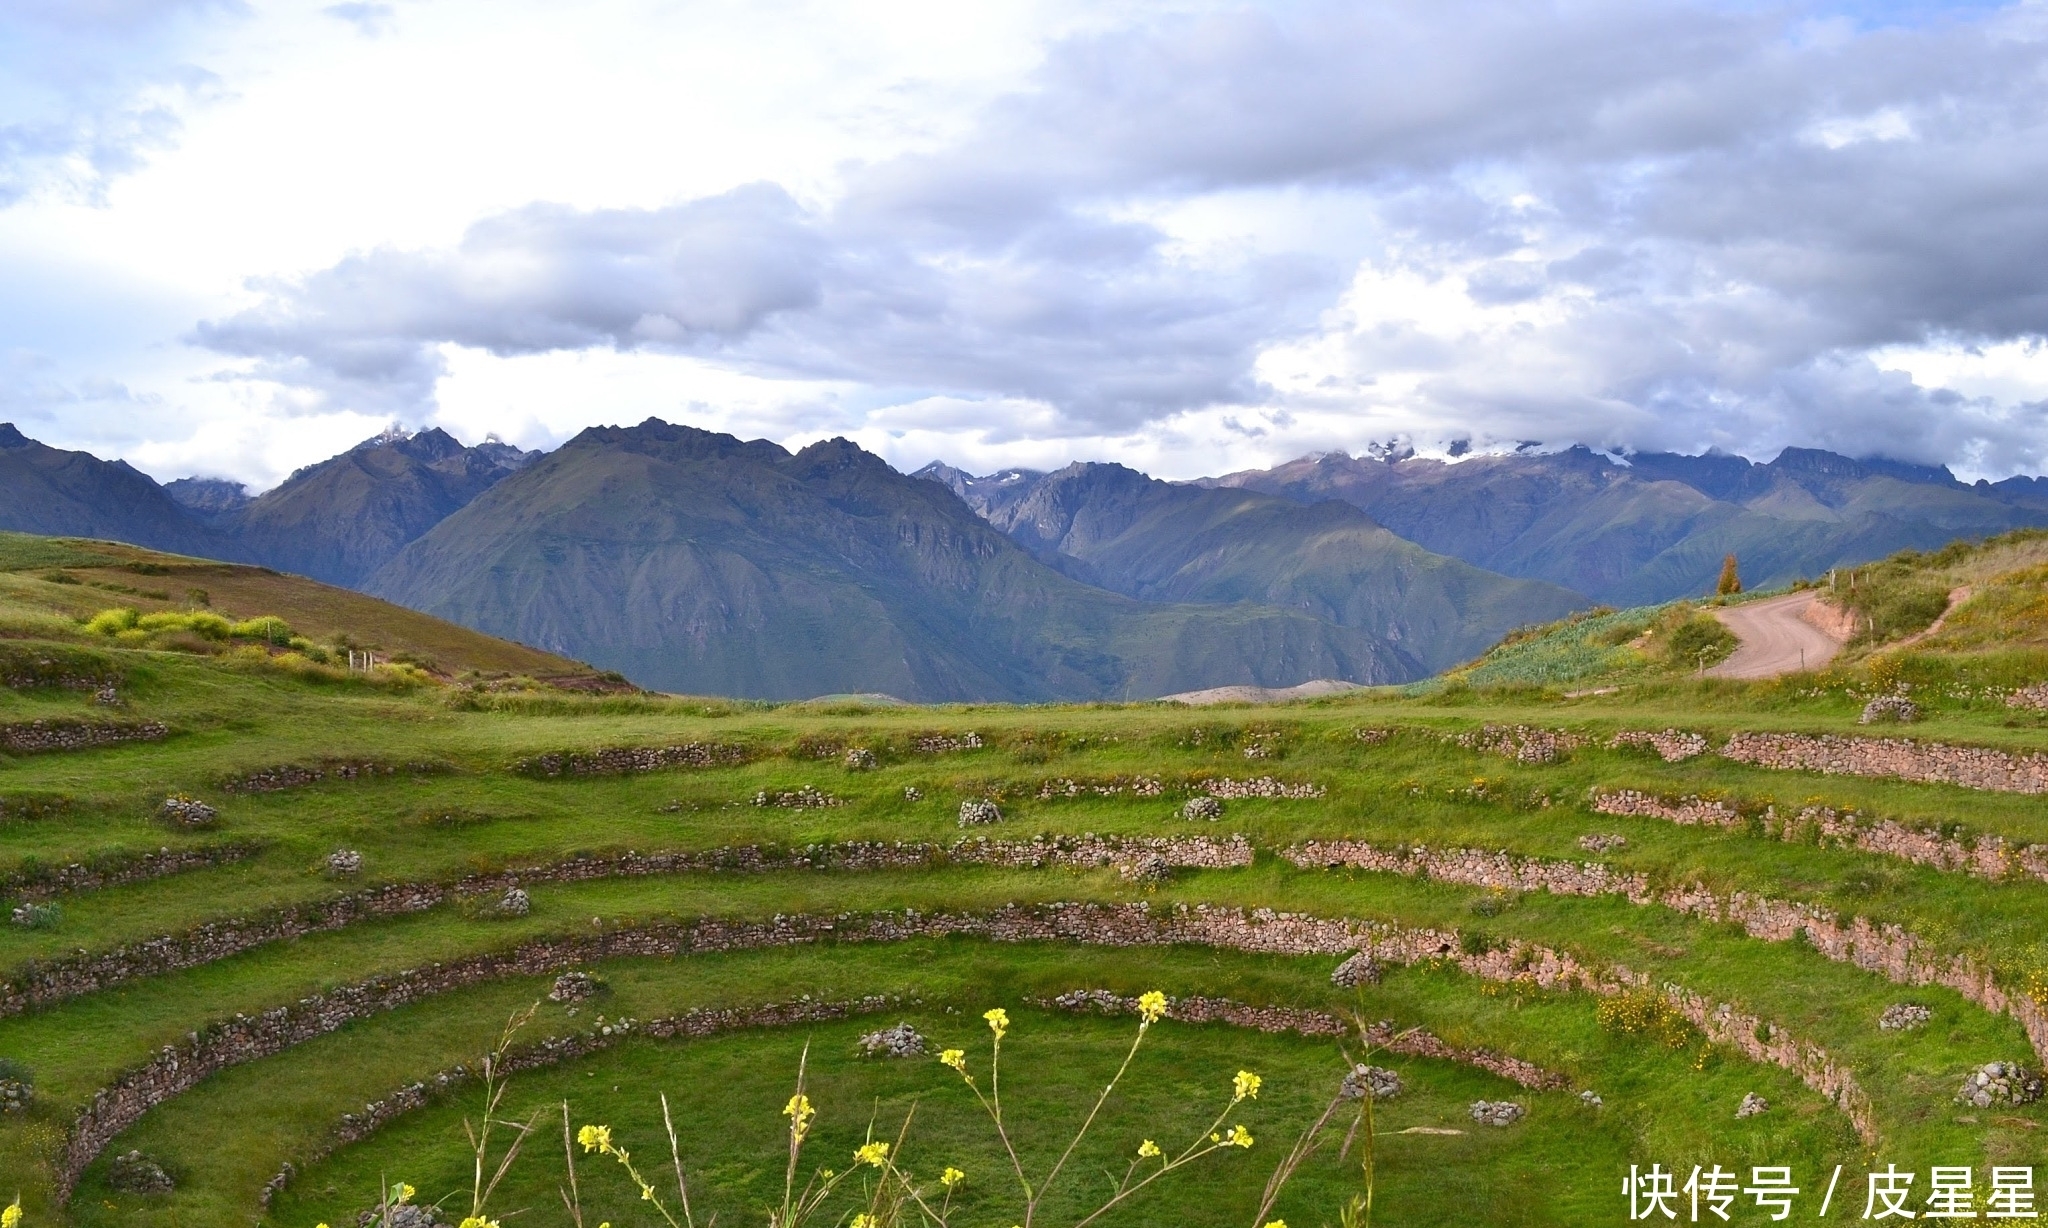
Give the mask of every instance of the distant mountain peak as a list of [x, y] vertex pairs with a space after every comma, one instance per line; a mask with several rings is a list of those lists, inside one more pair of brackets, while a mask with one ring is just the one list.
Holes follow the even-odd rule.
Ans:
[[226, 514], [237, 510], [253, 501], [243, 483], [222, 478], [184, 477], [165, 484], [163, 489], [175, 502], [189, 510], [208, 516]]
[[12, 422], [0, 423], [0, 449], [11, 449], [27, 447], [36, 442], [22, 434]]

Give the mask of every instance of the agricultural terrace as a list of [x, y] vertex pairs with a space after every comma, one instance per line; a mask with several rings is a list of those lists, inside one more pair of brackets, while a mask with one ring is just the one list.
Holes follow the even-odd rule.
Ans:
[[[1096, 1222], [1247, 1224], [1274, 1165], [1360, 1060], [1398, 1075], [1399, 1092], [1374, 1101], [1375, 1216], [1402, 1225], [1621, 1223], [1628, 1165], [1787, 1165], [1810, 1195], [1839, 1162], [1857, 1188], [1870, 1167], [2042, 1165], [2044, 1110], [2027, 1083], [2048, 1045], [2048, 735], [2038, 710], [2007, 700], [2039, 661], [1914, 658], [1755, 685], [1669, 678], [1572, 700], [1556, 685], [1373, 692], [1273, 708], [776, 706], [447, 681], [417, 668], [350, 674], [268, 646], [195, 651], [124, 630], [83, 632], [83, 611], [1, 644], [12, 671], [0, 702], [0, 998], [0, 1197], [20, 1191], [25, 1224], [350, 1225], [394, 1181], [467, 1214], [481, 1061], [517, 1014], [499, 1119], [542, 1123], [490, 1202], [507, 1223], [562, 1223], [561, 1103], [666, 1170], [660, 1095], [668, 1096], [698, 1222], [758, 1223], [781, 1196], [788, 1100], [803, 1060], [815, 1163], [843, 1168], [870, 1132], [892, 1139], [914, 1107], [900, 1162], [926, 1176], [956, 1166], [958, 1223], [1014, 1223], [1020, 1196], [970, 1089], [934, 1055], [953, 1047], [986, 1071], [991, 1006], [1009, 1011], [1002, 1080], [1008, 1124], [1026, 1163], [1042, 1171], [1126, 1052], [1147, 990], [1170, 1003], [1038, 1218], [1065, 1223], [1098, 1204], [1143, 1141], [1199, 1138], [1245, 1069], [1264, 1081], [1228, 1115], [1257, 1141], [1190, 1166]], [[1328, 1223], [1361, 1187], [1360, 1150], [1331, 1139], [1285, 1187], [1271, 1218]], [[620, 1167], [593, 1153], [577, 1166], [585, 1222], [655, 1223]], [[1872, 695], [1905, 684], [1920, 706], [1911, 728], [1858, 724]], [[903, 1023], [927, 1046], [922, 1057], [867, 1056], [861, 1038]], [[1992, 1062], [2022, 1073], [1974, 1099], [1958, 1092]]]

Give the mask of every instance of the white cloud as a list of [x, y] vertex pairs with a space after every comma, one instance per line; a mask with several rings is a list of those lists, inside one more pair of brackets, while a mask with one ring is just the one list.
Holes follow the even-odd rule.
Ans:
[[0, 21], [0, 103], [0, 194], [0, 344], [27, 354], [37, 373], [7, 404], [53, 440], [268, 482], [395, 418], [538, 443], [651, 413], [794, 443], [847, 432], [901, 463], [1041, 464], [1101, 455], [1184, 476], [1392, 437], [1769, 451], [1790, 442], [1969, 464], [2039, 464], [2048, 451], [2039, 342], [2048, 321], [2038, 282], [2048, 242], [2048, 24], [2038, 3], [1976, 7], [1917, 24], [1867, 13], [1625, 0], [1175, 3], [600, 0], [569, 10], [537, 0], [150, 2], [19, 5]]

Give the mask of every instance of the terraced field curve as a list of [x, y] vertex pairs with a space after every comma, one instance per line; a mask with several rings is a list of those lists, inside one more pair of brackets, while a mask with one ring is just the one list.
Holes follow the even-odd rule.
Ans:
[[[1386, 1222], [1566, 1224], [1621, 1217], [1614, 1191], [1630, 1165], [1988, 1165], [2038, 1162], [2040, 1102], [1959, 1103], [1963, 1082], [1991, 1061], [2037, 1071], [2048, 1045], [2046, 814], [2033, 797], [2042, 738], [1963, 711], [1915, 739], [1871, 739], [1840, 706], [1764, 714], [1687, 697], [1609, 709], [1350, 695], [1277, 709], [760, 709], [614, 697], [453, 704], [439, 691], [316, 683], [141, 651], [125, 662], [122, 724], [162, 728], [151, 740], [35, 744], [0, 761], [0, 879], [12, 923], [0, 935], [1, 1172], [19, 1182], [30, 1224], [352, 1224], [388, 1178], [467, 1209], [479, 1063], [514, 1016], [503, 1121], [605, 1122], [648, 1156], [666, 1147], [656, 1093], [668, 1095], [699, 1216], [751, 1222], [780, 1192], [780, 1112], [804, 1060], [821, 1164], [915, 1112], [905, 1163], [962, 1169], [961, 1222], [1011, 1222], [1015, 1190], [964, 1086], [932, 1056], [947, 1046], [987, 1063], [986, 1008], [1008, 1009], [1003, 1088], [1026, 1157], [1040, 1157], [1129, 1046], [1137, 995], [1158, 988], [1171, 1002], [1077, 1160], [1079, 1172], [1114, 1170], [1141, 1140], [1200, 1132], [1241, 1068], [1261, 1073], [1265, 1092], [1233, 1110], [1258, 1141], [1105, 1222], [1244, 1223], [1278, 1158], [1366, 1053], [1402, 1087], [1375, 1107], [1376, 1205]], [[1362, 1176], [1334, 1145], [1308, 1160], [1273, 1211], [1296, 1223], [1331, 1222]], [[561, 1148], [535, 1142], [493, 1197], [494, 1212], [558, 1222]], [[588, 1222], [652, 1223], [618, 1173], [589, 1161], [579, 1169]], [[1, 692], [12, 725], [71, 719], [86, 701], [62, 689]], [[901, 1023], [925, 1042], [924, 1056], [864, 1057], [862, 1036]], [[1047, 1215], [1091, 1206], [1093, 1175], [1053, 1197]], [[160, 1171], [171, 1189], [140, 1191], [134, 1173]]]

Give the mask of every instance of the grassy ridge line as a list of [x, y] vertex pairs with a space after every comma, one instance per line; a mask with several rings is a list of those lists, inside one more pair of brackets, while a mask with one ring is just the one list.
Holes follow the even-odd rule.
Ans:
[[1281, 854], [1301, 867], [1352, 868], [1506, 890], [1582, 896], [1618, 896], [1639, 907], [1660, 906], [1695, 917], [1740, 925], [1747, 935], [1768, 942], [1804, 941], [1832, 961], [1850, 964], [1904, 986], [1942, 985], [1991, 1013], [2009, 1015], [2023, 1027], [2036, 1058], [2048, 1063], [2048, 1010], [2025, 991], [1999, 985], [1995, 972], [1967, 954], [1941, 952], [1924, 938], [1896, 926], [1878, 925], [1859, 915], [1845, 923], [1835, 914], [1806, 904], [1737, 892], [1721, 897], [1699, 882], [1659, 892], [1644, 873], [1616, 874], [1600, 863], [1549, 861], [1470, 849], [1382, 849], [1362, 841], [1318, 842], [1286, 850]]
[[[1554, 1091], [1571, 1087], [1569, 1077], [1484, 1048], [1464, 1049], [1449, 1045], [1418, 1025], [1397, 1033], [1384, 1021], [1363, 1027], [1329, 1012], [1293, 1007], [1253, 1006], [1227, 998], [1169, 998], [1164, 1018], [1180, 1022], [1217, 1025], [1317, 1039], [1344, 1039], [1356, 1033], [1358, 1044], [1377, 1053], [1426, 1058], [1485, 1071], [1529, 1091]], [[857, 999], [830, 1001], [773, 1001], [751, 1008], [701, 1008], [671, 1016], [635, 1021], [623, 1028], [597, 1027], [510, 1047], [492, 1065], [501, 1078], [586, 1059], [635, 1039], [696, 1040], [736, 1030], [774, 1028], [876, 1015], [902, 1007], [901, 996], [871, 995]], [[363, 1112], [343, 1114], [328, 1140], [284, 1163], [264, 1188], [260, 1203], [266, 1210], [299, 1172], [351, 1144], [359, 1143], [405, 1117], [479, 1084], [481, 1072], [465, 1063], [409, 1083], [365, 1105]], [[1137, 999], [1088, 986], [1028, 1003], [1041, 1010], [1091, 1014], [1138, 1014]]]
[[[1005, 1100], [1027, 1125], [1035, 1120], [1030, 1085], [1054, 1077], [1064, 1098], [1100, 1089], [1096, 1038], [1125, 1030], [1080, 1019], [1047, 1024], [1021, 1002], [1074, 987], [1110, 983], [1127, 993], [1145, 987], [1264, 1000], [1308, 995], [1342, 1009], [1323, 977], [1206, 953], [1085, 951], [1027, 948], [1000, 952], [915, 945], [901, 950], [848, 951], [829, 962], [802, 951], [743, 957], [711, 957], [685, 981], [653, 965], [601, 969], [615, 990], [601, 1008], [644, 1018], [706, 1001], [706, 979], [742, 987], [734, 1002], [889, 990], [907, 998], [900, 1012], [936, 1043], [974, 1042], [980, 1008], [1007, 1003], [1018, 1023], [1005, 1057], [1031, 1076], [1015, 1085], [1005, 1078]], [[1461, 978], [1418, 972], [1395, 975], [1357, 1007], [1371, 1017], [1439, 1018], [1468, 1043], [1527, 1044], [1553, 1052], [1563, 1036], [1590, 1047], [1582, 1059], [1597, 1071], [1606, 1094], [1643, 1105], [1594, 1115], [1567, 1097], [1534, 1097], [1528, 1133], [1468, 1134], [1474, 1145], [1531, 1145], [1552, 1153], [1567, 1131], [1576, 1140], [1573, 1167], [1594, 1139], [1601, 1162], [1620, 1154], [1621, 1136], [1641, 1121], [1670, 1122], [1672, 1146], [1704, 1145], [1694, 1105], [1716, 1105], [1721, 1119], [1749, 1085], [1787, 1106], [1786, 1116], [1754, 1123], [1759, 1133], [1794, 1144], [1758, 1142], [1758, 1150], [1813, 1155], [1854, 1150], [1854, 1138], [1803, 1089], [1777, 1072], [1727, 1062], [1687, 1079], [1689, 1055], [1617, 1044], [1596, 1026], [1586, 1000], [1526, 998], [1519, 1009], [1460, 987]], [[579, 1120], [645, 1120], [634, 1099], [659, 1085], [676, 1101], [687, 1155], [732, 1175], [743, 1173], [754, 1124], [780, 1105], [799, 1047], [808, 1043], [824, 1124], [857, 1133], [879, 1098], [885, 1118], [902, 1103], [893, 1091], [843, 1089], [833, 1072], [842, 1069], [914, 1080], [923, 1137], [952, 1143], [971, 1134], [949, 1113], [946, 1088], [932, 1085], [926, 1064], [849, 1062], [853, 1037], [870, 1023], [734, 1041], [737, 1050], [630, 1040], [612, 1052], [537, 1078], [514, 1096], [522, 1108], [572, 1098]], [[406, 1044], [406, 1016], [318, 1041], [306, 1051], [226, 1074], [144, 1124], [138, 1137], [202, 1139], [222, 1105], [251, 1105], [311, 1146], [329, 1137], [335, 1114], [423, 1074], [469, 1058], [512, 1010], [546, 986], [512, 987], [457, 1012], [468, 1032], [419, 1051], [407, 1069], [381, 1069], [370, 1081], [324, 1098], [327, 1114], [304, 1123], [295, 1113], [269, 1115], [295, 1098], [262, 1090], [280, 1082], [297, 1091], [312, 1071], [350, 1066], [347, 1054]], [[273, 1212], [270, 1223], [339, 1222], [362, 1175], [427, 1173], [422, 1190], [445, 1189], [432, 1174], [461, 1170], [446, 1144], [461, 1137], [451, 1114], [469, 1110], [465, 1099], [431, 1107], [303, 1174]], [[1173, 1025], [1155, 1038], [1176, 1056], [1132, 1085], [1160, 1095], [1114, 1118], [1119, 1150], [1126, 1131], [1168, 1131], [1197, 1095], [1189, 1080], [1249, 1066], [1268, 1075], [1268, 1100], [1301, 1085], [1299, 1062], [1281, 1062], [1255, 1036]], [[1463, 1110], [1472, 1099], [1515, 1097], [1514, 1087], [1468, 1071], [1397, 1057], [1412, 1091], [1391, 1107], [1400, 1128], [1414, 1122], [1471, 1125]], [[237, 1163], [234, 1205], [246, 1208], [284, 1155], [268, 1142], [263, 1155]], [[1309, 1063], [1319, 1088], [1340, 1071], [1330, 1045], [1289, 1040], [1285, 1049]], [[972, 1153], [948, 1156], [981, 1177], [997, 1170]], [[542, 1174], [530, 1206], [551, 1198], [558, 1170]], [[549, 1006], [541, 1027], [586, 1027]], [[1252, 1120], [1264, 1147], [1287, 1131]], [[688, 1132], [715, 1121], [719, 1129], [692, 1138]], [[1472, 1183], [1493, 1180], [1476, 1169]], [[711, 1055], [730, 1051], [730, 1065]]]
[[[1255, 953], [1295, 956], [1365, 953], [1376, 960], [1405, 965], [1430, 960], [1451, 963], [1478, 979], [1611, 996], [1648, 985], [1651, 978], [1619, 966], [1596, 968], [1560, 951], [1517, 942], [1502, 950], [1474, 950], [1456, 934], [1335, 918], [1185, 908], [1161, 919], [1144, 906], [1054, 905], [977, 916], [949, 913], [813, 916], [780, 914], [768, 923], [701, 922], [539, 943], [358, 983], [247, 1019], [210, 1027], [188, 1042], [118, 1076], [96, 1094], [72, 1126], [57, 1180], [60, 1201], [67, 1200], [87, 1165], [116, 1137], [157, 1104], [181, 1094], [221, 1068], [268, 1057], [361, 1018], [482, 981], [569, 971], [581, 964], [627, 956], [669, 956], [815, 942], [897, 942], [907, 938], [973, 936], [997, 942], [1052, 941], [1111, 946], [1196, 944]], [[1851, 1071], [1820, 1046], [1800, 1039], [1731, 1002], [1719, 1002], [1676, 986], [1663, 986], [1658, 993], [1714, 1042], [1793, 1072], [1837, 1106], [1869, 1146], [1877, 1144], [1878, 1129], [1870, 1101]]]
[[[952, 845], [851, 842], [791, 849], [750, 847], [587, 857], [440, 882], [387, 884], [305, 907], [203, 926], [184, 935], [165, 935], [96, 955], [87, 952], [24, 969], [0, 987], [0, 1014], [47, 1006], [129, 980], [194, 967], [280, 940], [434, 908], [461, 897], [489, 898], [515, 887], [702, 872], [895, 871], [942, 865], [1124, 869], [1150, 856], [1164, 867], [1225, 868], [1252, 864], [1252, 847], [1242, 834], [1231, 837], [1044, 837], [1026, 841], [961, 840]], [[1829, 958], [1874, 971], [1901, 985], [1944, 984], [1995, 1013], [2013, 1013], [2041, 1052], [2048, 1030], [2032, 1001], [2000, 989], [1994, 974], [1966, 951], [1947, 951], [1895, 924], [1872, 922], [1860, 913], [1845, 925], [1834, 912], [1806, 901], [1776, 899], [1738, 888], [1716, 891], [1700, 879], [1658, 875], [1674, 885], [1658, 890], [1646, 870], [1463, 849], [1311, 840], [1269, 853], [1304, 868], [1336, 864], [1501, 890], [1534, 890], [1581, 896], [1616, 894], [1639, 906], [1655, 904], [1716, 921], [1737, 920], [1753, 938], [1782, 942], [1804, 934]]]
[[393, 657], [403, 655], [449, 675], [467, 671], [534, 676], [579, 684], [597, 681], [596, 670], [562, 657], [497, 638], [357, 592], [264, 568], [182, 556], [104, 540], [50, 538], [0, 531], [0, 621], [21, 623], [47, 634], [59, 634], [106, 608], [127, 607], [146, 613], [207, 609], [231, 617], [280, 616], [302, 635], [325, 642], [343, 641]]
[[[1678, 975], [1696, 987], [1723, 995], [1761, 995], [1778, 1018], [1821, 1036], [1829, 1048], [1853, 1054], [1863, 1070], [1887, 1071], [1900, 1054], [1896, 1045], [1882, 1041], [1869, 1024], [1888, 999], [1870, 991], [1868, 974], [1848, 968], [1848, 979], [1823, 971], [1834, 966], [1789, 948], [1768, 960], [1753, 939], [1718, 939], [1713, 930], [1674, 918], [1657, 925], [1649, 915], [1607, 937], [1600, 907], [1581, 916], [1588, 903], [1546, 896], [1517, 903], [1512, 918], [1526, 940], [1567, 944], [1597, 958], [1625, 957], [1630, 966], [1667, 981]], [[44, 1015], [24, 1017], [0, 1030], [0, 1040], [48, 1075], [52, 1093], [61, 1099], [84, 1095], [105, 1076], [106, 1060], [77, 1045], [78, 1035], [110, 1037], [109, 1028], [133, 1027], [134, 1018], [162, 1019], [149, 1027], [158, 1035], [125, 1033], [124, 1047], [139, 1055], [176, 1038], [238, 999], [251, 1013], [319, 988], [333, 962], [334, 951], [323, 961], [310, 938], [304, 948], [248, 965], [247, 958], [221, 965], [190, 985], [190, 975], [151, 989], [146, 998], [116, 1001], [100, 994]], [[1944, 993], [1935, 997], [1944, 1018], [1952, 1020], [1939, 1044], [1920, 1041], [1917, 1050], [1936, 1086], [1969, 1061], [2016, 1050], [2025, 1038], [1983, 1025], [1989, 1018]], [[1326, 884], [1340, 889], [1324, 906], [1343, 912], [1345, 899], [1370, 886], [1367, 898], [1379, 901], [1384, 915], [1414, 919], [1433, 913], [1455, 927], [1468, 894], [1417, 883], [1393, 892], [1404, 881]], [[387, 935], [365, 933], [351, 943], [352, 949], [376, 940], [388, 968], [416, 966], [438, 948], [458, 959], [474, 950], [473, 939], [421, 945], [421, 938], [440, 938], [448, 922], [422, 917]], [[973, 894], [955, 871], [951, 885], [931, 883], [932, 874], [917, 876], [917, 893], [871, 884], [853, 897], [865, 904], [881, 894], [921, 908], [945, 907]], [[1238, 893], [1233, 905], [1257, 907], [1260, 896], [1287, 901], [1283, 908], [1330, 893], [1310, 890], [1321, 879], [1273, 892]], [[1886, 1121], [1913, 1122], [1912, 1096], [1901, 1102], [1897, 1094], [1925, 1084], [1883, 1082]], [[552, 932], [559, 934], [579, 909], [575, 900], [561, 898], [566, 890], [554, 892]], [[791, 889], [787, 885], [761, 893], [757, 916], [786, 909]], [[254, 974], [268, 965], [292, 979], [316, 978], [300, 990], [280, 985], [276, 973]], [[816, 903], [832, 907], [835, 896], [813, 894]], [[186, 1005], [166, 1016], [164, 1009], [180, 1002]], [[401, 952], [411, 957], [403, 964], [392, 960]], [[235, 982], [247, 982], [247, 989], [229, 991]], [[727, 890], [751, 885], [729, 880]]]

